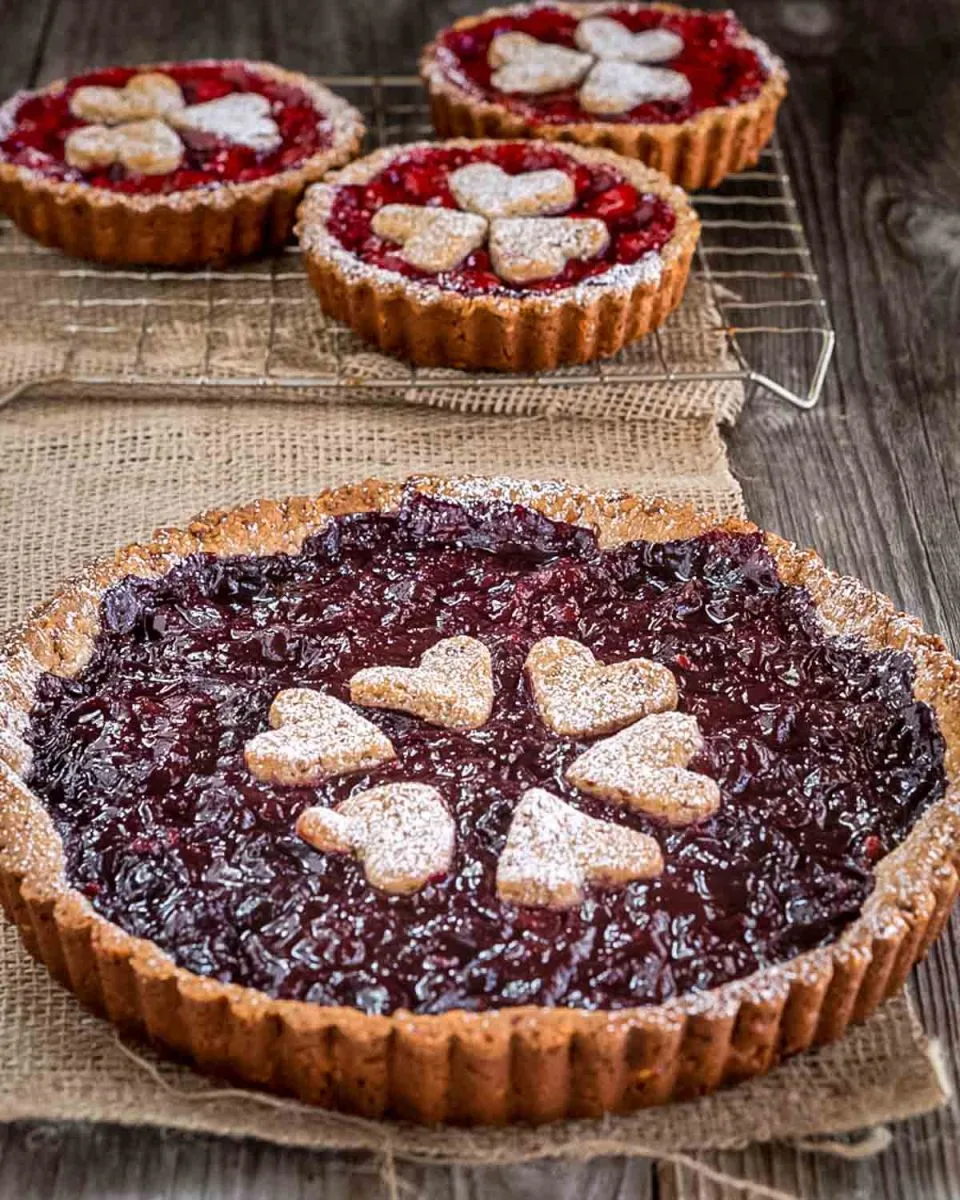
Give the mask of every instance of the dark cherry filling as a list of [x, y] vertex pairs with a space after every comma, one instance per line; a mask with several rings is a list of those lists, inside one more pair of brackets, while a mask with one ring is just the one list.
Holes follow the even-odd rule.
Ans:
[[[102, 602], [103, 629], [90, 665], [74, 680], [43, 677], [29, 735], [36, 751], [32, 781], [64, 838], [67, 875], [103, 915], [162, 946], [184, 968], [279, 995], [385, 1013], [402, 1007], [422, 1012], [532, 1004], [614, 1008], [657, 1001], [722, 983], [830, 941], [855, 916], [872, 887], [872, 867], [944, 790], [943, 743], [930, 708], [914, 699], [909, 656], [826, 635], [807, 591], [782, 584], [760, 535], [713, 534], [666, 544], [637, 542], [603, 553], [590, 533], [503, 503], [468, 507], [412, 495], [396, 514], [339, 517], [293, 556], [188, 559], [161, 580], [124, 580]], [[564, 782], [564, 769], [584, 745], [549, 735], [535, 713], [521, 671], [533, 640], [551, 633], [581, 639], [605, 662], [643, 653], [676, 672], [683, 709], [698, 716], [707, 744], [692, 766], [719, 780], [722, 809], [699, 826], [671, 831], [639, 815], [579, 795]], [[466, 734], [437, 729], [406, 715], [366, 710], [397, 746], [398, 762], [312, 790], [283, 790], [255, 782], [243, 764], [243, 743], [265, 727], [269, 703], [280, 688], [310, 684], [345, 698], [350, 674], [373, 663], [412, 664], [439, 636], [478, 635], [492, 651], [498, 697], [488, 726]], [[592, 815], [647, 831], [659, 840], [667, 866], [660, 880], [592, 893], [579, 910], [510, 908], [494, 894], [495, 866], [519, 793], [534, 785], [547, 787]], [[315, 852], [293, 832], [299, 811], [392, 778], [429, 781], [441, 790], [456, 820], [458, 844], [453, 874], [409, 898], [376, 893], [351, 858]]]
[[[525, 142], [506, 142], [473, 148], [420, 147], [400, 155], [365, 185], [340, 185], [329, 220], [329, 229], [345, 248], [372, 265], [467, 294], [485, 293], [552, 292], [602, 274], [617, 265], [630, 265], [651, 251], [659, 251], [672, 235], [677, 218], [669, 204], [654, 194], [642, 194], [614, 168], [580, 162], [558, 148]], [[435, 274], [423, 273], [401, 257], [398, 244], [379, 237], [370, 230], [374, 213], [388, 203], [458, 207], [448, 185], [449, 173], [471, 162], [493, 162], [511, 176], [554, 167], [571, 175], [576, 187], [576, 201], [564, 215], [599, 218], [606, 223], [611, 235], [608, 251], [594, 259], [571, 259], [560, 276], [517, 286], [502, 280], [493, 272], [487, 248], [476, 250], [454, 270]]]
[[69, 110], [70, 97], [80, 86], [97, 85], [122, 88], [137, 71], [133, 68], [119, 67], [95, 71], [71, 79], [61, 93], [40, 92], [26, 99], [17, 110], [13, 127], [0, 142], [0, 158], [58, 179], [82, 181], [93, 186], [128, 193], [165, 193], [231, 182], [249, 182], [292, 168], [329, 144], [329, 133], [310, 97], [301, 89], [267, 77], [241, 63], [227, 62], [211, 64], [187, 63], [162, 68], [181, 86], [187, 105], [207, 102], [235, 92], [256, 92], [271, 100], [271, 113], [283, 139], [278, 149], [265, 153], [205, 134], [179, 131], [185, 147], [184, 161], [178, 170], [159, 176], [128, 174], [120, 164], [86, 173], [72, 167], [64, 160], [64, 143], [67, 133], [88, 123], [74, 117]]
[[580, 18], [545, 4], [521, 13], [499, 16], [460, 30], [450, 29], [440, 37], [439, 58], [449, 76], [460, 84], [511, 109], [550, 124], [604, 121], [639, 123], [673, 123], [686, 121], [705, 109], [740, 104], [758, 96], [769, 74], [757, 53], [742, 44], [744, 29], [731, 12], [665, 12], [643, 6], [608, 7], [598, 14], [618, 21], [634, 33], [660, 27], [677, 33], [685, 40], [682, 54], [662, 65], [688, 76], [693, 91], [683, 103], [660, 101], [646, 103], [620, 115], [599, 117], [580, 107], [576, 86], [543, 95], [505, 94], [492, 86], [487, 54], [491, 41], [500, 33], [519, 30], [543, 42], [575, 47], [574, 34]]

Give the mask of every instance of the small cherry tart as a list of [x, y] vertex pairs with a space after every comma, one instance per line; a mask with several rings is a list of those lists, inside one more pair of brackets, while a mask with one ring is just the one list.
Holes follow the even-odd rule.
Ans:
[[731, 12], [707, 12], [664, 3], [570, 3], [558, 2], [499, 8], [464, 18], [439, 33], [421, 55], [421, 74], [429, 93], [434, 124], [439, 136], [539, 137], [610, 148], [653, 165], [686, 188], [714, 186], [726, 176], [754, 163], [772, 134], [777, 111], [787, 91], [787, 72], [763, 42], [748, 33]]
[[17, 93], [0, 108], [0, 206], [27, 235], [73, 255], [110, 263], [184, 266], [239, 258], [281, 247], [290, 235], [297, 203], [306, 185], [356, 155], [364, 132], [362, 118], [349, 104], [306, 76], [271, 65], [230, 59], [99, 69], [37, 91]]
[[382, 149], [309, 189], [299, 211], [297, 228], [310, 276], [324, 310], [384, 351], [421, 365], [531, 372], [609, 355], [660, 325], [682, 298], [700, 226], [685, 194], [657, 171], [608, 151], [534, 141], [506, 142], [458, 139], [443, 143], [419, 143]]

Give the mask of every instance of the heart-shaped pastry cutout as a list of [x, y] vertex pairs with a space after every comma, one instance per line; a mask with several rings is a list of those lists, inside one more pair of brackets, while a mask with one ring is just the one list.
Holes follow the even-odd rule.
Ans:
[[494, 270], [501, 279], [520, 284], [551, 278], [560, 274], [571, 259], [589, 259], [603, 253], [609, 245], [609, 234], [605, 222], [594, 218], [540, 217], [500, 218], [490, 222], [489, 252]]
[[205, 134], [236, 144], [246, 146], [260, 153], [268, 152], [276, 148], [282, 140], [279, 128], [271, 115], [270, 101], [260, 93], [244, 92], [231, 94], [183, 109], [170, 115], [170, 120], [176, 127], [186, 131]]
[[378, 210], [372, 219], [371, 228], [377, 236], [400, 243], [402, 258], [411, 265], [424, 272], [437, 273], [454, 269], [471, 253], [483, 244], [487, 233], [487, 221], [481, 216], [452, 209], [397, 204], [389, 204]]
[[545, 169], [512, 176], [495, 164], [478, 162], [464, 166], [450, 173], [448, 181], [451, 190], [460, 207], [488, 218], [547, 215], [565, 211], [575, 202], [576, 194], [574, 182], [568, 174], [558, 169]]
[[636, 658], [607, 665], [599, 664], [592, 652], [581, 643], [562, 637], [549, 637], [534, 643], [527, 656], [525, 669], [539, 714], [546, 725], [557, 734], [573, 737], [591, 737], [613, 732], [650, 714], [675, 709], [678, 701], [675, 678], [667, 668], [651, 660]]
[[153, 118], [112, 127], [104, 125], [88, 125], [72, 130], [65, 139], [64, 154], [66, 162], [81, 171], [108, 167], [116, 163], [122, 165], [128, 172], [145, 175], [167, 174], [177, 169], [182, 163], [184, 148], [179, 136], [161, 120]]
[[495, 37], [488, 48], [488, 63], [492, 67], [491, 84], [504, 93], [541, 94], [561, 89], [579, 83], [589, 70], [592, 59], [589, 55], [558, 45], [543, 43], [523, 32], [506, 32]]
[[494, 700], [493, 674], [490, 654], [483, 642], [468, 636], [458, 636], [441, 640], [423, 654], [419, 666], [412, 668], [386, 666], [363, 669], [350, 680], [351, 700], [358, 705], [404, 711], [420, 717], [432, 724], [448, 728], [467, 729], [479, 728], [489, 720]]
[[720, 789], [712, 778], [684, 769], [704, 744], [696, 718], [679, 712], [662, 712], [645, 717], [615, 735], [596, 744], [573, 761], [566, 773], [568, 781], [585, 793], [644, 812], [675, 826], [687, 825], [711, 815], [720, 805]]
[[334, 697], [309, 688], [292, 688], [279, 692], [271, 706], [268, 717], [271, 729], [257, 735], [246, 743], [244, 754], [247, 767], [256, 778], [265, 782], [293, 787], [314, 786], [333, 776], [370, 769], [396, 757], [392, 743], [374, 724]]
[[588, 883], [608, 887], [656, 877], [663, 871], [663, 858], [654, 838], [622, 826], [590, 818], [545, 789], [533, 788], [524, 793], [514, 812], [505, 847], [498, 862], [496, 882], [499, 899], [514, 904], [568, 908], [582, 903]]
[[665, 29], [651, 29], [634, 33], [612, 18], [600, 16], [586, 19], [580, 22], [575, 32], [575, 42], [580, 49], [601, 59], [610, 60], [625, 60], [640, 63], [661, 63], [677, 57], [684, 48], [683, 39], [677, 34]]
[[593, 67], [579, 92], [580, 105], [587, 111], [600, 115], [615, 115], [625, 113], [642, 104], [658, 101], [684, 102], [691, 93], [691, 84], [685, 75], [673, 70], [620, 61], [600, 61]]
[[297, 833], [319, 851], [352, 854], [361, 861], [367, 881], [373, 886], [389, 893], [408, 894], [418, 890], [431, 880], [447, 875], [453, 860], [455, 845], [455, 826], [439, 792], [430, 786], [409, 782], [397, 782], [367, 790], [350, 797], [334, 808], [312, 807], [305, 810], [297, 821]]
[[69, 109], [74, 116], [92, 123], [111, 125], [163, 116], [185, 107], [185, 102], [180, 86], [170, 77], [157, 71], [134, 75], [122, 89], [106, 86], [82, 86], [70, 96]]

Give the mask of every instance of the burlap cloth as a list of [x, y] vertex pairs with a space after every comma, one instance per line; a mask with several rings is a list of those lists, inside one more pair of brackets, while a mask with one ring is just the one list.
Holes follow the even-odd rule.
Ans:
[[[345, 331], [324, 326], [314, 305], [270, 302], [300, 271], [277, 263], [238, 269], [250, 277], [246, 306], [217, 305], [217, 278], [176, 277], [177, 305], [143, 304], [143, 287], [164, 289], [168, 281], [114, 273], [103, 286], [120, 293], [129, 283], [131, 303], [93, 312], [89, 269], [56, 259], [56, 272], [0, 274], [0, 307], [17, 318], [0, 328], [0, 366], [7, 389], [54, 375], [65, 381], [22, 394], [0, 411], [0, 626], [15, 621], [85, 559], [204, 509], [267, 495], [297, 494], [370, 474], [399, 478], [416, 470], [568, 477], [586, 485], [622, 487], [697, 503], [725, 514], [742, 512], [741, 490], [729, 470], [717, 422], [735, 419], [743, 400], [742, 383], [705, 285], [695, 280], [690, 296], [659, 337], [641, 344], [631, 356], [680, 357], [694, 380], [638, 384], [635, 369], [621, 361], [569, 384], [549, 379], [519, 387], [501, 380], [463, 387], [426, 388], [405, 369], [353, 344]], [[27, 957], [13, 931], [0, 931], [0, 1119], [77, 1119], [172, 1127], [318, 1147], [375, 1150], [404, 1157], [471, 1164], [615, 1153], [668, 1156], [771, 1139], [833, 1134], [928, 1111], [946, 1095], [925, 1039], [903, 998], [837, 1045], [790, 1062], [768, 1077], [714, 1097], [624, 1118], [529, 1129], [466, 1132], [420, 1129], [339, 1117], [254, 1093], [227, 1089], [145, 1049], [123, 1047], [107, 1024], [86, 1014]], [[299, 372], [340, 342], [350, 345], [349, 360], [377, 380], [393, 373], [395, 388], [355, 386], [280, 387], [264, 382], [263, 366]], [[208, 383], [218, 371], [241, 375], [252, 361], [258, 366], [257, 401], [225, 394]], [[79, 270], [72, 322], [90, 322], [102, 332], [66, 333], [62, 287]], [[37, 319], [37, 279], [57, 320], [45, 328]], [[192, 287], [200, 304], [182, 313], [177, 306]], [[309, 405], [282, 403], [280, 397], [310, 399]], [[143, 388], [144, 371], [163, 387]]]

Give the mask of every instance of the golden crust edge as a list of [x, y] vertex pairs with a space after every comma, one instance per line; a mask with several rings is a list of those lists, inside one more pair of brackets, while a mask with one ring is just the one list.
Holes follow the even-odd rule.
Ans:
[[[217, 983], [177, 967], [151, 943], [133, 937], [99, 915], [63, 880], [60, 842], [43, 807], [24, 782], [25, 767], [0, 757], [0, 898], [30, 951], [86, 1005], [124, 1029], [190, 1056], [200, 1067], [324, 1106], [372, 1116], [482, 1124], [597, 1116], [693, 1096], [765, 1071], [785, 1055], [840, 1036], [850, 1022], [864, 1019], [897, 988], [940, 930], [957, 893], [960, 850], [960, 665], [913, 619], [896, 612], [890, 600], [828, 570], [817, 555], [769, 534], [766, 540], [785, 579], [808, 587], [831, 627], [910, 653], [917, 666], [917, 693], [933, 705], [947, 742], [949, 789], [904, 841], [878, 866], [876, 886], [861, 914], [835, 943], [739, 981], [659, 1006], [609, 1012], [530, 1008], [423, 1016], [400, 1012], [388, 1017], [269, 998], [255, 990]], [[395, 507], [403, 485], [370, 480], [308, 497], [211, 512], [97, 563], [38, 610], [0, 654], [0, 713], [14, 742], [17, 717], [26, 718], [41, 669], [77, 670], [84, 660], [76, 644], [96, 632], [78, 600], [98, 595], [126, 573], [161, 573], [183, 554], [292, 551], [335, 514]], [[415, 476], [409, 483], [423, 491], [464, 498], [484, 493], [526, 503], [548, 516], [596, 527], [608, 545], [643, 536], [657, 540], [690, 536], [717, 527], [740, 533], [757, 527], [661, 501], [517, 481]], [[79, 610], [83, 619], [72, 631], [67, 616]]]
[[[624, 346], [658, 328], [682, 300], [700, 233], [700, 221], [686, 194], [657, 170], [603, 148], [568, 145], [563, 148], [579, 161], [608, 163], [625, 172], [633, 183], [667, 200], [677, 216], [674, 232], [660, 252], [663, 268], [659, 280], [639, 282], [629, 292], [597, 285], [596, 294], [584, 299], [575, 287], [546, 298], [535, 295], [513, 298], [459, 295], [439, 289], [422, 289], [400, 276], [387, 282], [349, 273], [328, 246], [332, 236], [325, 232], [329, 208], [338, 185], [365, 181], [400, 152], [438, 143], [414, 143], [400, 147], [388, 146], [356, 160], [324, 182], [309, 189], [299, 208], [296, 227], [309, 277], [323, 311], [387, 353], [419, 365], [534, 373], [617, 354]], [[444, 143], [454, 148], [491, 144], [491, 139], [453, 138]]]
[[[609, 148], [627, 157], [636, 158], [665, 173], [675, 183], [689, 190], [716, 186], [729, 175], [755, 164], [760, 152], [772, 136], [779, 107], [788, 93], [789, 74], [779, 59], [771, 55], [770, 72], [758, 97], [727, 108], [710, 108], [679, 124], [631, 124], [591, 120], [559, 125], [538, 123], [492, 100], [478, 98], [446, 75], [436, 56], [442, 30], [421, 52], [418, 71], [428, 95], [435, 132], [441, 137], [539, 138]], [[511, 11], [509, 7], [495, 7], [459, 18], [446, 28], [462, 29]], [[584, 15], [604, 11], [604, 6], [560, 2], [555, 6]], [[653, 2], [650, 7], [671, 11], [687, 11], [679, 5]], [[761, 40], [746, 32], [750, 41], [770, 51]]]
[[[130, 195], [46, 177], [24, 167], [0, 160], [0, 207], [23, 233], [44, 245], [55, 247], [74, 257], [114, 264], [183, 266], [232, 261], [283, 245], [293, 229], [297, 205], [305, 187], [358, 155], [366, 129], [361, 114], [343, 98], [304, 73], [289, 71], [267, 61], [237, 60], [273, 78], [302, 87], [333, 121], [332, 143], [296, 166], [259, 180], [164, 194]], [[138, 64], [137, 70], [161, 70], [175, 63]], [[52, 91], [64, 86], [61, 79], [38, 90]], [[11, 106], [23, 93], [18, 93], [6, 100], [0, 108]]]

